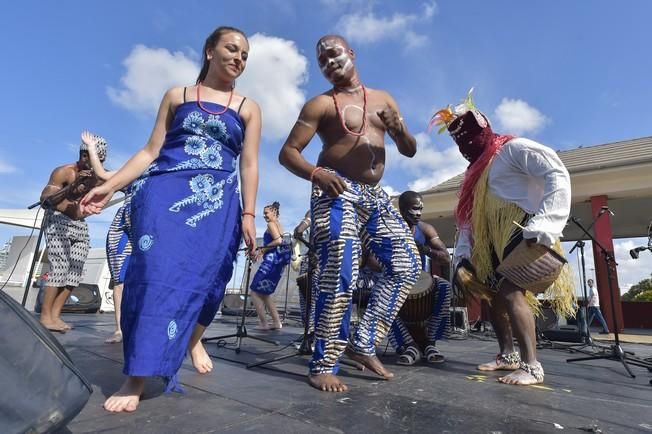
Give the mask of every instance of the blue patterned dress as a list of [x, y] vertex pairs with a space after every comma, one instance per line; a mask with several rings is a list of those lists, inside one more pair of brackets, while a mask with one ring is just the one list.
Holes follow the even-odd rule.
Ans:
[[[282, 244], [269, 250], [264, 254], [262, 262], [255, 275], [250, 286], [252, 291], [266, 295], [270, 295], [274, 293], [286, 267], [289, 263], [291, 258], [291, 247], [287, 244]], [[263, 244], [266, 246], [273, 241], [270, 233], [266, 231], [263, 237]]]
[[[241, 238], [241, 209], [236, 167], [244, 137], [244, 125], [239, 115], [231, 109], [221, 115], [212, 115], [202, 110], [195, 101], [187, 101], [178, 106], [158, 158], [152, 163], [143, 176], [134, 182], [131, 204], [131, 229], [133, 250], [125, 281], [121, 324], [124, 340], [124, 373], [131, 376], [161, 376], [167, 380], [167, 390], [176, 390], [176, 374], [181, 366], [193, 330], [197, 323], [207, 326], [213, 320], [233, 271], [233, 264]], [[218, 112], [225, 107], [215, 103], [203, 102], [204, 106]]]

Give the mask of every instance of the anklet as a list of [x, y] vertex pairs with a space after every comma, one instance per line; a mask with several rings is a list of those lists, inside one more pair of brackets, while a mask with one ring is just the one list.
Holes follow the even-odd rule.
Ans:
[[519, 364], [521, 361], [520, 354], [517, 352], [511, 352], [513, 353], [505, 354], [498, 354], [496, 357], [496, 364], [500, 364], [501, 361], [505, 363], [510, 365]]
[[519, 364], [519, 369], [523, 370], [534, 377], [538, 382], [542, 382], [544, 378], [544, 371], [540, 362], [536, 362], [531, 364], [529, 364], [522, 361]]

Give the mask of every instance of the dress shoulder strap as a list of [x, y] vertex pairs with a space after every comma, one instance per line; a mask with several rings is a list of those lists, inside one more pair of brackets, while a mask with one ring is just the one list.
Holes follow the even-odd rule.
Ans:
[[246, 97], [243, 97], [243, 98], [238, 108], [237, 113], [239, 116], [242, 107], [246, 99]]
[[184, 103], [188, 100], [186, 100], [186, 95], [187, 87], [184, 87], [183, 96], [183, 101]]

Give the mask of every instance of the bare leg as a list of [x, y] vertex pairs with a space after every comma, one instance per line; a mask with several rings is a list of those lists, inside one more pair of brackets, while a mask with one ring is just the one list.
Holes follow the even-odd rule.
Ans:
[[272, 320], [272, 327], [269, 329], [282, 329], [282, 323], [279, 315], [274, 301], [270, 295], [266, 295], [262, 297], [265, 305], [270, 313]]
[[114, 333], [104, 341], [107, 343], [120, 343], [122, 340], [122, 335], [120, 323], [121, 314], [120, 316], [122, 294], [123, 288], [123, 284], [116, 284], [113, 289], [114, 311], [115, 318], [116, 324], [116, 329]]
[[256, 329], [265, 330], [269, 329], [267, 322], [265, 307], [265, 304], [262, 298], [262, 296], [251, 290], [251, 298], [258, 316], [259, 321], [259, 325]]
[[194, 329], [188, 347], [193, 365], [200, 374], [205, 374], [211, 372], [213, 368], [213, 365], [211, 359], [201, 341], [201, 337], [202, 337], [206, 328], [198, 323]]
[[[490, 308], [491, 322], [497, 337], [500, 353], [501, 355], [514, 353], [513, 338], [513, 334], [504, 298], [497, 296], [492, 301]], [[479, 365], [477, 369], [483, 371], [508, 370], [514, 370], [518, 369], [518, 363], [510, 363], [500, 357], [493, 361]]]
[[139, 403], [140, 397], [143, 394], [145, 377], [137, 377], [129, 376], [120, 389], [120, 390], [106, 400], [103, 406], [106, 411], [113, 412], [132, 412], [136, 410]]
[[67, 330], [71, 329], [73, 327], [71, 325], [63, 321], [60, 317], [62, 309], [65, 303], [70, 295], [72, 291], [73, 287], [67, 286], [62, 288], [56, 297], [52, 306], [52, 317], [54, 322], [58, 324], [62, 327]]
[[53, 315], [53, 305], [61, 289], [57, 287], [45, 287], [43, 293], [43, 298], [41, 308], [40, 321], [43, 326], [52, 331], [65, 332], [65, 328], [56, 322]]
[[[519, 345], [522, 361], [529, 365], [536, 365], [536, 337], [534, 316], [528, 304], [525, 295], [525, 291], [508, 281], [504, 281], [497, 297], [504, 297], [505, 302], [511, 323], [512, 329]], [[538, 380], [531, 374], [519, 368], [519, 369], [508, 375], [499, 379], [502, 383], [525, 385], [541, 383], [543, 379]]]
[[309, 384], [314, 387], [321, 391], [330, 392], [344, 392], [348, 390], [348, 388], [345, 384], [340, 381], [338, 377], [334, 374], [328, 373], [323, 374], [313, 374], [309, 375], [308, 380]]

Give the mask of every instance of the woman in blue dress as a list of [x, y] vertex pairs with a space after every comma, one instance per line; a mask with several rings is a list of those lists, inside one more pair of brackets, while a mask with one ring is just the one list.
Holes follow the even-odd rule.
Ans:
[[[277, 201], [264, 208], [264, 217], [267, 223], [267, 229], [264, 234], [263, 241], [264, 246], [258, 248], [256, 252], [256, 260], [263, 259], [250, 285], [252, 292], [252, 300], [256, 309], [259, 320], [258, 330], [271, 330], [280, 329], [282, 325], [275, 303], [271, 296], [275, 291], [286, 267], [290, 263], [291, 253], [290, 245], [283, 243], [283, 230], [278, 220], [280, 205]], [[272, 326], [268, 327], [266, 315], [266, 307], [272, 319]]]
[[[153, 131], [147, 144], [104, 184], [90, 191], [81, 203], [84, 214], [99, 213], [117, 190], [133, 182], [131, 205], [131, 237], [133, 248], [124, 286], [121, 323], [123, 335], [124, 372], [128, 377], [120, 389], [104, 403], [104, 408], [110, 412], [133, 411], [137, 408], [146, 377], [159, 376], [167, 381], [166, 391], [177, 389], [177, 373], [188, 350], [195, 368], [202, 374], [212, 370], [212, 363], [200, 340], [205, 329], [213, 319], [233, 270], [233, 263], [242, 237], [251, 254], [255, 246], [254, 210], [258, 183], [258, 154], [261, 124], [260, 109], [255, 102], [235, 92], [235, 81], [245, 69], [249, 50], [247, 38], [240, 30], [221, 26], [207, 38], [203, 51], [203, 65], [195, 86], [169, 89], [163, 97]], [[239, 157], [240, 187], [236, 178]]]

